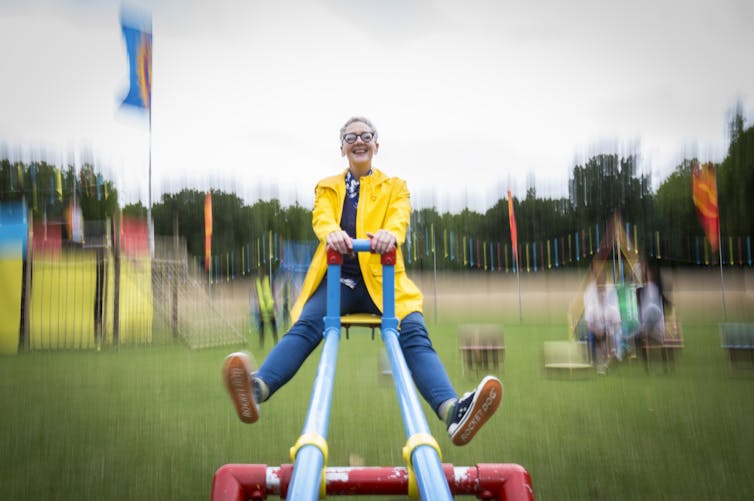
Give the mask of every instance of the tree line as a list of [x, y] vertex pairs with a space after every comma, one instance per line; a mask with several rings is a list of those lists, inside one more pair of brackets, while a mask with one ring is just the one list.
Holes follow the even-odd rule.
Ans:
[[[696, 217], [691, 188], [692, 165], [699, 159], [684, 159], [654, 192], [650, 176], [638, 171], [636, 156], [603, 153], [595, 155], [574, 166], [569, 176], [568, 197], [540, 198], [531, 186], [523, 199], [513, 199], [519, 246], [536, 243], [540, 253], [558, 239], [562, 247], [569, 237], [571, 246], [581, 237], [582, 253], [589, 237], [592, 248], [615, 212], [633, 228], [637, 246], [645, 252], [656, 246], [661, 247], [664, 260], [693, 264], [704, 236]], [[2, 200], [25, 200], [36, 220], [62, 218], [72, 198], [78, 203], [86, 221], [110, 219], [118, 208], [117, 189], [90, 164], [60, 168], [44, 162], [25, 163], [0, 160], [0, 184]], [[440, 213], [434, 208], [415, 209], [411, 216], [409, 239], [404, 249], [410, 267], [427, 267], [430, 255], [440, 269], [469, 266], [459, 260], [465, 244], [471, 255], [475, 250], [474, 242], [489, 250], [489, 259], [500, 267], [498, 247], [511, 245], [507, 200], [501, 199], [483, 213], [465, 208], [458, 213]], [[249, 206], [234, 193], [212, 190], [213, 220], [212, 253], [258, 253], [252, 263], [264, 261], [274, 245], [281, 241], [315, 241], [311, 225], [311, 210], [296, 203], [285, 207], [276, 199], [256, 201]], [[746, 258], [740, 242], [748, 243], [753, 231], [752, 222], [754, 183], [754, 127], [746, 128], [740, 105], [729, 125], [730, 142], [726, 158], [716, 167], [721, 232], [724, 258], [737, 245], [736, 256]], [[172, 235], [174, 217], [178, 220], [179, 234], [186, 239], [189, 253], [200, 258], [204, 253], [204, 193], [194, 189], [184, 189], [176, 193], [166, 193], [152, 206], [155, 234]], [[142, 217], [147, 213], [141, 202], [124, 206], [123, 214]], [[239, 256], [235, 261], [238, 268], [242, 261]]]

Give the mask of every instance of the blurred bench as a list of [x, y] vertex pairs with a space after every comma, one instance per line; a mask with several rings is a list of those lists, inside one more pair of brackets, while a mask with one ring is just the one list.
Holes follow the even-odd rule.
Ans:
[[726, 351], [731, 369], [737, 368], [740, 362], [750, 362], [754, 369], [754, 323], [720, 323], [719, 328], [721, 343], [721, 347]]
[[567, 373], [570, 377], [575, 373], [584, 371], [593, 367], [589, 360], [588, 346], [586, 342], [564, 341], [545, 341], [543, 351], [544, 367], [547, 372], [554, 372]]
[[461, 324], [459, 328], [459, 350], [462, 361], [462, 374], [466, 369], [478, 371], [480, 369], [498, 371], [504, 360], [505, 352], [504, 335], [502, 326], [495, 324]]
[[684, 346], [682, 333], [679, 322], [672, 312], [665, 319], [665, 333], [662, 341], [648, 337], [639, 337], [636, 341], [636, 347], [642, 356], [645, 364], [645, 368], [649, 371], [649, 366], [652, 359], [659, 357], [663, 364], [663, 369], [667, 372], [674, 369], [675, 360]]

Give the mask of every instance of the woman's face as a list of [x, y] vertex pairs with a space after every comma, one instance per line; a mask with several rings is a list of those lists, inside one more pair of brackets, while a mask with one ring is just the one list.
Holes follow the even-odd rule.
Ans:
[[371, 133], [372, 131], [368, 125], [361, 122], [353, 122], [346, 127], [344, 137], [352, 133], [356, 135], [355, 141], [350, 144], [344, 139], [342, 139], [341, 146], [342, 155], [348, 158], [350, 166], [359, 167], [370, 167], [372, 158], [377, 152], [379, 148], [379, 144], [373, 135], [367, 143], [362, 136], [363, 133]]

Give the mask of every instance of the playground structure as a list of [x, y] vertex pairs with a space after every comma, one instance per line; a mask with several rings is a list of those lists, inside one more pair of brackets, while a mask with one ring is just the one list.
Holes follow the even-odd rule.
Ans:
[[[472, 467], [458, 467], [441, 463], [440, 447], [430, 432], [398, 342], [398, 320], [395, 314], [395, 251], [380, 256], [383, 269], [383, 315], [381, 321], [382, 338], [389, 358], [407, 440], [402, 450], [406, 467], [327, 467], [328, 445], [326, 441], [338, 348], [341, 332], [340, 301], [340, 267], [343, 258], [337, 251], [327, 250], [327, 310], [324, 322], [324, 344], [302, 433], [291, 449], [292, 463], [273, 468], [263, 464], [228, 464], [218, 468], [213, 480], [212, 501], [265, 500], [269, 494], [295, 500], [315, 500], [330, 495], [401, 495], [435, 501], [452, 499], [453, 495], [473, 495], [479, 499], [516, 501], [534, 499], [530, 476], [522, 466], [515, 464], [478, 464]], [[370, 240], [353, 240], [354, 252], [371, 252]]]
[[[665, 324], [664, 336], [661, 342], [650, 339], [635, 340], [640, 328], [639, 309], [637, 298], [637, 290], [644, 285], [645, 279], [642, 272], [642, 263], [635, 235], [633, 246], [619, 214], [615, 213], [607, 225], [607, 229], [592, 260], [594, 275], [589, 272], [585, 275], [569, 308], [568, 314], [569, 336], [571, 342], [585, 342], [587, 335], [587, 328], [583, 318], [585, 308], [583, 294], [590, 280], [594, 280], [594, 276], [605, 274], [610, 267], [610, 286], [615, 287], [618, 296], [621, 321], [621, 344], [628, 349], [636, 349], [643, 357], [647, 365], [652, 352], [659, 352], [666, 370], [671, 367], [678, 351], [683, 348], [683, 338], [679, 323], [672, 306], [664, 310]], [[545, 354], [545, 367], [561, 365], [563, 369], [583, 368], [594, 360], [584, 360], [581, 354], [572, 355], [582, 348], [564, 344], [556, 349], [555, 356]], [[619, 347], [611, 346], [615, 350], [620, 351]], [[567, 358], [562, 353], [568, 353]]]
[[[616, 212], [608, 224], [607, 229], [592, 260], [595, 275], [605, 274], [608, 263], [612, 265], [612, 284], [619, 285], [624, 288], [628, 287], [635, 292], [636, 285], [641, 283], [641, 278], [638, 273], [639, 254], [635, 242], [632, 248], [629, 244], [629, 239], [627, 233], [624, 229], [620, 216]], [[584, 310], [583, 293], [592, 277], [591, 273], [586, 273], [569, 308], [568, 315], [569, 332], [572, 340], [578, 339], [579, 323], [583, 316]], [[629, 309], [633, 309], [632, 314], [635, 314], [636, 306], [635, 302], [627, 304]]]

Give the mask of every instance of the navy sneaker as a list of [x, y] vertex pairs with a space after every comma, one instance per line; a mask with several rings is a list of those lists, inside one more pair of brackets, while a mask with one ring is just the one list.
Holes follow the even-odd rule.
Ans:
[[454, 445], [460, 446], [465, 445], [471, 441], [475, 435], [496, 411], [500, 404], [503, 396], [503, 388], [501, 383], [496, 377], [487, 375], [479, 384], [474, 391], [464, 394], [455, 404], [451, 412], [451, 416], [447, 426], [448, 433]]
[[258, 400], [254, 386], [251, 373], [251, 364], [249, 356], [243, 352], [237, 352], [229, 355], [225, 358], [223, 369], [223, 377], [225, 385], [235, 406], [236, 411], [238, 416], [241, 421], [248, 424], [256, 422], [259, 418], [260, 413]]

